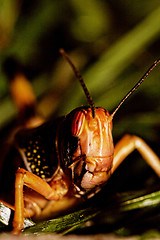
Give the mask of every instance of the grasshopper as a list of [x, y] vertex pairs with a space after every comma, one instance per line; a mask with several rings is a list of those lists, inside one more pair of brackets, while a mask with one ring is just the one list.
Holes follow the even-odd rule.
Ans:
[[[52, 217], [79, 204], [83, 201], [93, 196], [100, 190], [117, 168], [130, 153], [137, 149], [144, 159], [155, 172], [160, 177], [160, 159], [142, 139], [133, 135], [125, 135], [114, 147], [112, 135], [112, 120], [117, 111], [130, 95], [137, 89], [150, 73], [160, 62], [158, 59], [137, 83], [126, 95], [111, 114], [102, 107], [95, 107], [93, 100], [79, 72], [63, 49], [60, 49], [60, 52], [68, 62], [72, 68], [82, 87], [86, 96], [89, 106], [76, 108], [67, 115], [59, 118], [46, 121], [36, 113], [35, 106], [35, 98], [31, 88], [25, 77], [21, 74], [17, 74], [12, 78], [11, 85], [11, 91], [14, 99], [20, 110], [20, 115], [23, 120], [22, 123], [15, 132], [12, 138], [12, 146], [8, 155], [9, 162], [6, 162], [15, 173], [15, 181], [14, 195], [15, 203], [11, 204], [7, 203], [15, 212], [13, 222], [13, 233], [18, 234], [23, 229], [24, 217], [33, 217], [37, 219]], [[10, 178], [13, 183], [14, 178]]]

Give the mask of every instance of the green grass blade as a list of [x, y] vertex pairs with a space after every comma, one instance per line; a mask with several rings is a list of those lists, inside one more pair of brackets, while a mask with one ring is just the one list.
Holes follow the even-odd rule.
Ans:
[[[123, 193], [118, 196], [115, 202], [115, 199], [110, 200], [110, 203], [107, 207], [104, 202], [96, 207], [92, 207], [86, 208], [58, 218], [40, 222], [36, 224], [26, 218], [25, 223], [25, 233], [35, 233], [46, 232], [44, 233], [55, 232], [65, 234], [74, 230], [81, 227], [85, 223], [89, 220], [97, 216], [101, 220], [101, 224], [109, 224], [111, 217], [116, 223], [116, 219], [119, 219], [119, 215], [123, 219], [125, 213], [129, 214], [132, 210], [154, 209], [160, 207], [160, 190], [152, 193], [146, 194], [142, 196], [134, 197], [129, 193]], [[0, 206], [0, 222], [3, 226], [8, 225], [11, 211], [10, 209], [1, 203]], [[126, 196], [129, 196], [127, 200]]]
[[87, 208], [64, 216], [59, 218], [41, 222], [25, 230], [25, 232], [37, 233], [40, 232], [55, 232], [64, 234], [69, 232], [76, 228], [80, 227], [82, 224], [94, 217], [99, 213], [99, 210], [97, 209], [91, 208]]

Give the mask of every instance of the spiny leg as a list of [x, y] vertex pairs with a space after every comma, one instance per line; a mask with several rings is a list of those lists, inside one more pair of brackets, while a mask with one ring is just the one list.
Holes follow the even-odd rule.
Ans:
[[132, 152], [136, 149], [141, 154], [144, 159], [150, 166], [160, 178], [160, 160], [159, 158], [153, 151], [145, 142], [145, 141], [138, 137], [133, 135], [126, 135], [116, 144], [115, 149], [114, 157], [113, 162], [113, 166], [111, 170], [111, 174], [112, 174], [125, 158]]

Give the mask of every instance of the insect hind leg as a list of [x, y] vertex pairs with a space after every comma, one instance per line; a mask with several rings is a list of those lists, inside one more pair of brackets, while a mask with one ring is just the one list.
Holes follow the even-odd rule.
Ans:
[[32, 118], [35, 117], [36, 113], [36, 99], [34, 94], [30, 83], [23, 73], [23, 68], [17, 60], [11, 57], [4, 62], [3, 69], [7, 76], [9, 80], [9, 84], [11, 95], [17, 107], [19, 114], [19, 120], [22, 125]]

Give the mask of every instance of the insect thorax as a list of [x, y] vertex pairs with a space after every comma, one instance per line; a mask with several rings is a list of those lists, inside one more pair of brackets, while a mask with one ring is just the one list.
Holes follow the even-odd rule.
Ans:
[[16, 144], [17, 148], [21, 155], [25, 165], [26, 169], [31, 172], [45, 180], [48, 181], [51, 179], [58, 167], [58, 161], [55, 144], [56, 132], [56, 123], [58, 126], [58, 121], [53, 121], [55, 122], [49, 122], [44, 124], [37, 128], [21, 130], [16, 136], [15, 138], [16, 140]]

